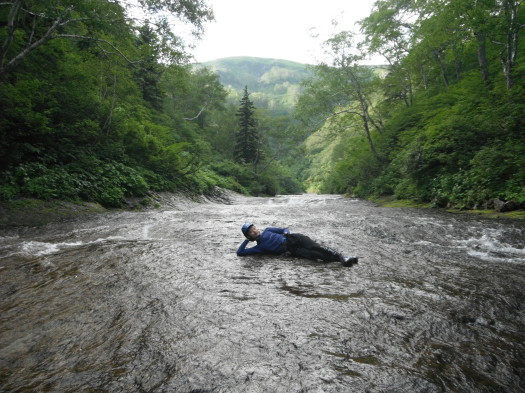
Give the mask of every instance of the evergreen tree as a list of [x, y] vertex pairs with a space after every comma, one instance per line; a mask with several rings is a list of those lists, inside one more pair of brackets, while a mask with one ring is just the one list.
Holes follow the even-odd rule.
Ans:
[[161, 47], [160, 40], [156, 33], [147, 22], [144, 26], [139, 27], [138, 32], [138, 36], [136, 40], [136, 44], [140, 51], [141, 59], [134, 67], [134, 73], [135, 79], [142, 93], [144, 100], [150, 104], [156, 110], [161, 111], [163, 102], [163, 93], [159, 85], [163, 72], [163, 67], [160, 61], [160, 57]]
[[247, 86], [245, 86], [243, 96], [240, 101], [240, 107], [236, 114], [239, 120], [239, 127], [236, 136], [236, 143], [234, 153], [235, 159], [242, 163], [253, 163], [254, 167], [256, 168], [260, 158], [260, 139], [257, 127], [258, 123], [255, 117], [255, 108], [249, 97]]

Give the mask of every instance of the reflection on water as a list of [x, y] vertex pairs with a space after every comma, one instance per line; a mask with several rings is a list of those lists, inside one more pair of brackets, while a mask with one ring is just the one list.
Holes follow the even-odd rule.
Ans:
[[[189, 204], [182, 210], [106, 214], [83, 220], [5, 231], [0, 236], [0, 391], [19, 392], [47, 391], [170, 392], [518, 392], [525, 391], [525, 340], [524, 317], [525, 222], [489, 220], [428, 210], [378, 208], [370, 203], [333, 196], [302, 195], [271, 198], [235, 198], [231, 204]], [[343, 252], [361, 256], [359, 264], [351, 268], [275, 256], [237, 258], [235, 251], [241, 240], [240, 225], [249, 220], [260, 226], [288, 226]]]

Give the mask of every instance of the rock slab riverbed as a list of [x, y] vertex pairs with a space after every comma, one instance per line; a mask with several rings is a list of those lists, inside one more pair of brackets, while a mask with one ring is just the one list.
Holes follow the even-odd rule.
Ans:
[[[15, 392], [362, 392], [525, 392], [525, 250], [525, 222], [515, 220], [492, 220], [428, 209], [387, 209], [368, 202], [332, 195], [307, 195], [266, 198], [230, 197], [226, 202], [174, 203], [169, 209], [138, 212], [108, 212], [38, 227], [3, 228], [0, 233], [0, 391]], [[246, 221], [265, 226], [287, 227], [346, 254], [360, 256], [359, 264], [351, 268], [282, 256], [237, 257], [235, 251], [243, 239], [239, 228]]]

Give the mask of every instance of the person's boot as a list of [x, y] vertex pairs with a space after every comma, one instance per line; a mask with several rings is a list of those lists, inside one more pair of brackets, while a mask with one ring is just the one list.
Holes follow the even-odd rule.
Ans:
[[350, 256], [352, 257], [343, 257], [341, 262], [343, 266], [348, 267], [353, 266], [353, 265], [358, 263], [358, 258], [354, 256]]
[[344, 262], [345, 258], [342, 254], [339, 253], [335, 250], [331, 248], [321, 245], [319, 251], [323, 254], [322, 258], [324, 262], [338, 262], [336, 261]]

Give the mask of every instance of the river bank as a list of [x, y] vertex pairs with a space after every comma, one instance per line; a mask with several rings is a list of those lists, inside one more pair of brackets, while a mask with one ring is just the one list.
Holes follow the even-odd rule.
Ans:
[[165, 192], [151, 193], [145, 198], [127, 198], [123, 208], [113, 209], [106, 208], [97, 203], [80, 201], [76, 202], [53, 200], [49, 201], [27, 198], [4, 202], [0, 202], [0, 228], [23, 226], [42, 226], [49, 223], [62, 221], [84, 216], [93, 215], [115, 210], [140, 211], [155, 209], [183, 210], [195, 204], [210, 201], [228, 203], [235, 193], [228, 190], [216, 189], [206, 195], [202, 195], [187, 193], [175, 193]]
[[[495, 209], [473, 209], [469, 210], [465, 209], [439, 208], [438, 209], [447, 211], [456, 214], [469, 214], [481, 216], [489, 218], [504, 219], [525, 219], [525, 210], [517, 210], [501, 212]], [[393, 208], [422, 208], [420, 209], [436, 208], [432, 204], [413, 201], [411, 200], [398, 200], [390, 198], [378, 198], [370, 200], [375, 203], [376, 203], [382, 207]]]
[[86, 215], [95, 214], [107, 211], [108, 210], [96, 203], [84, 202], [48, 201], [33, 199], [20, 199], [15, 201], [0, 202], [0, 228], [5, 227], [28, 226], [41, 226], [49, 223]]

